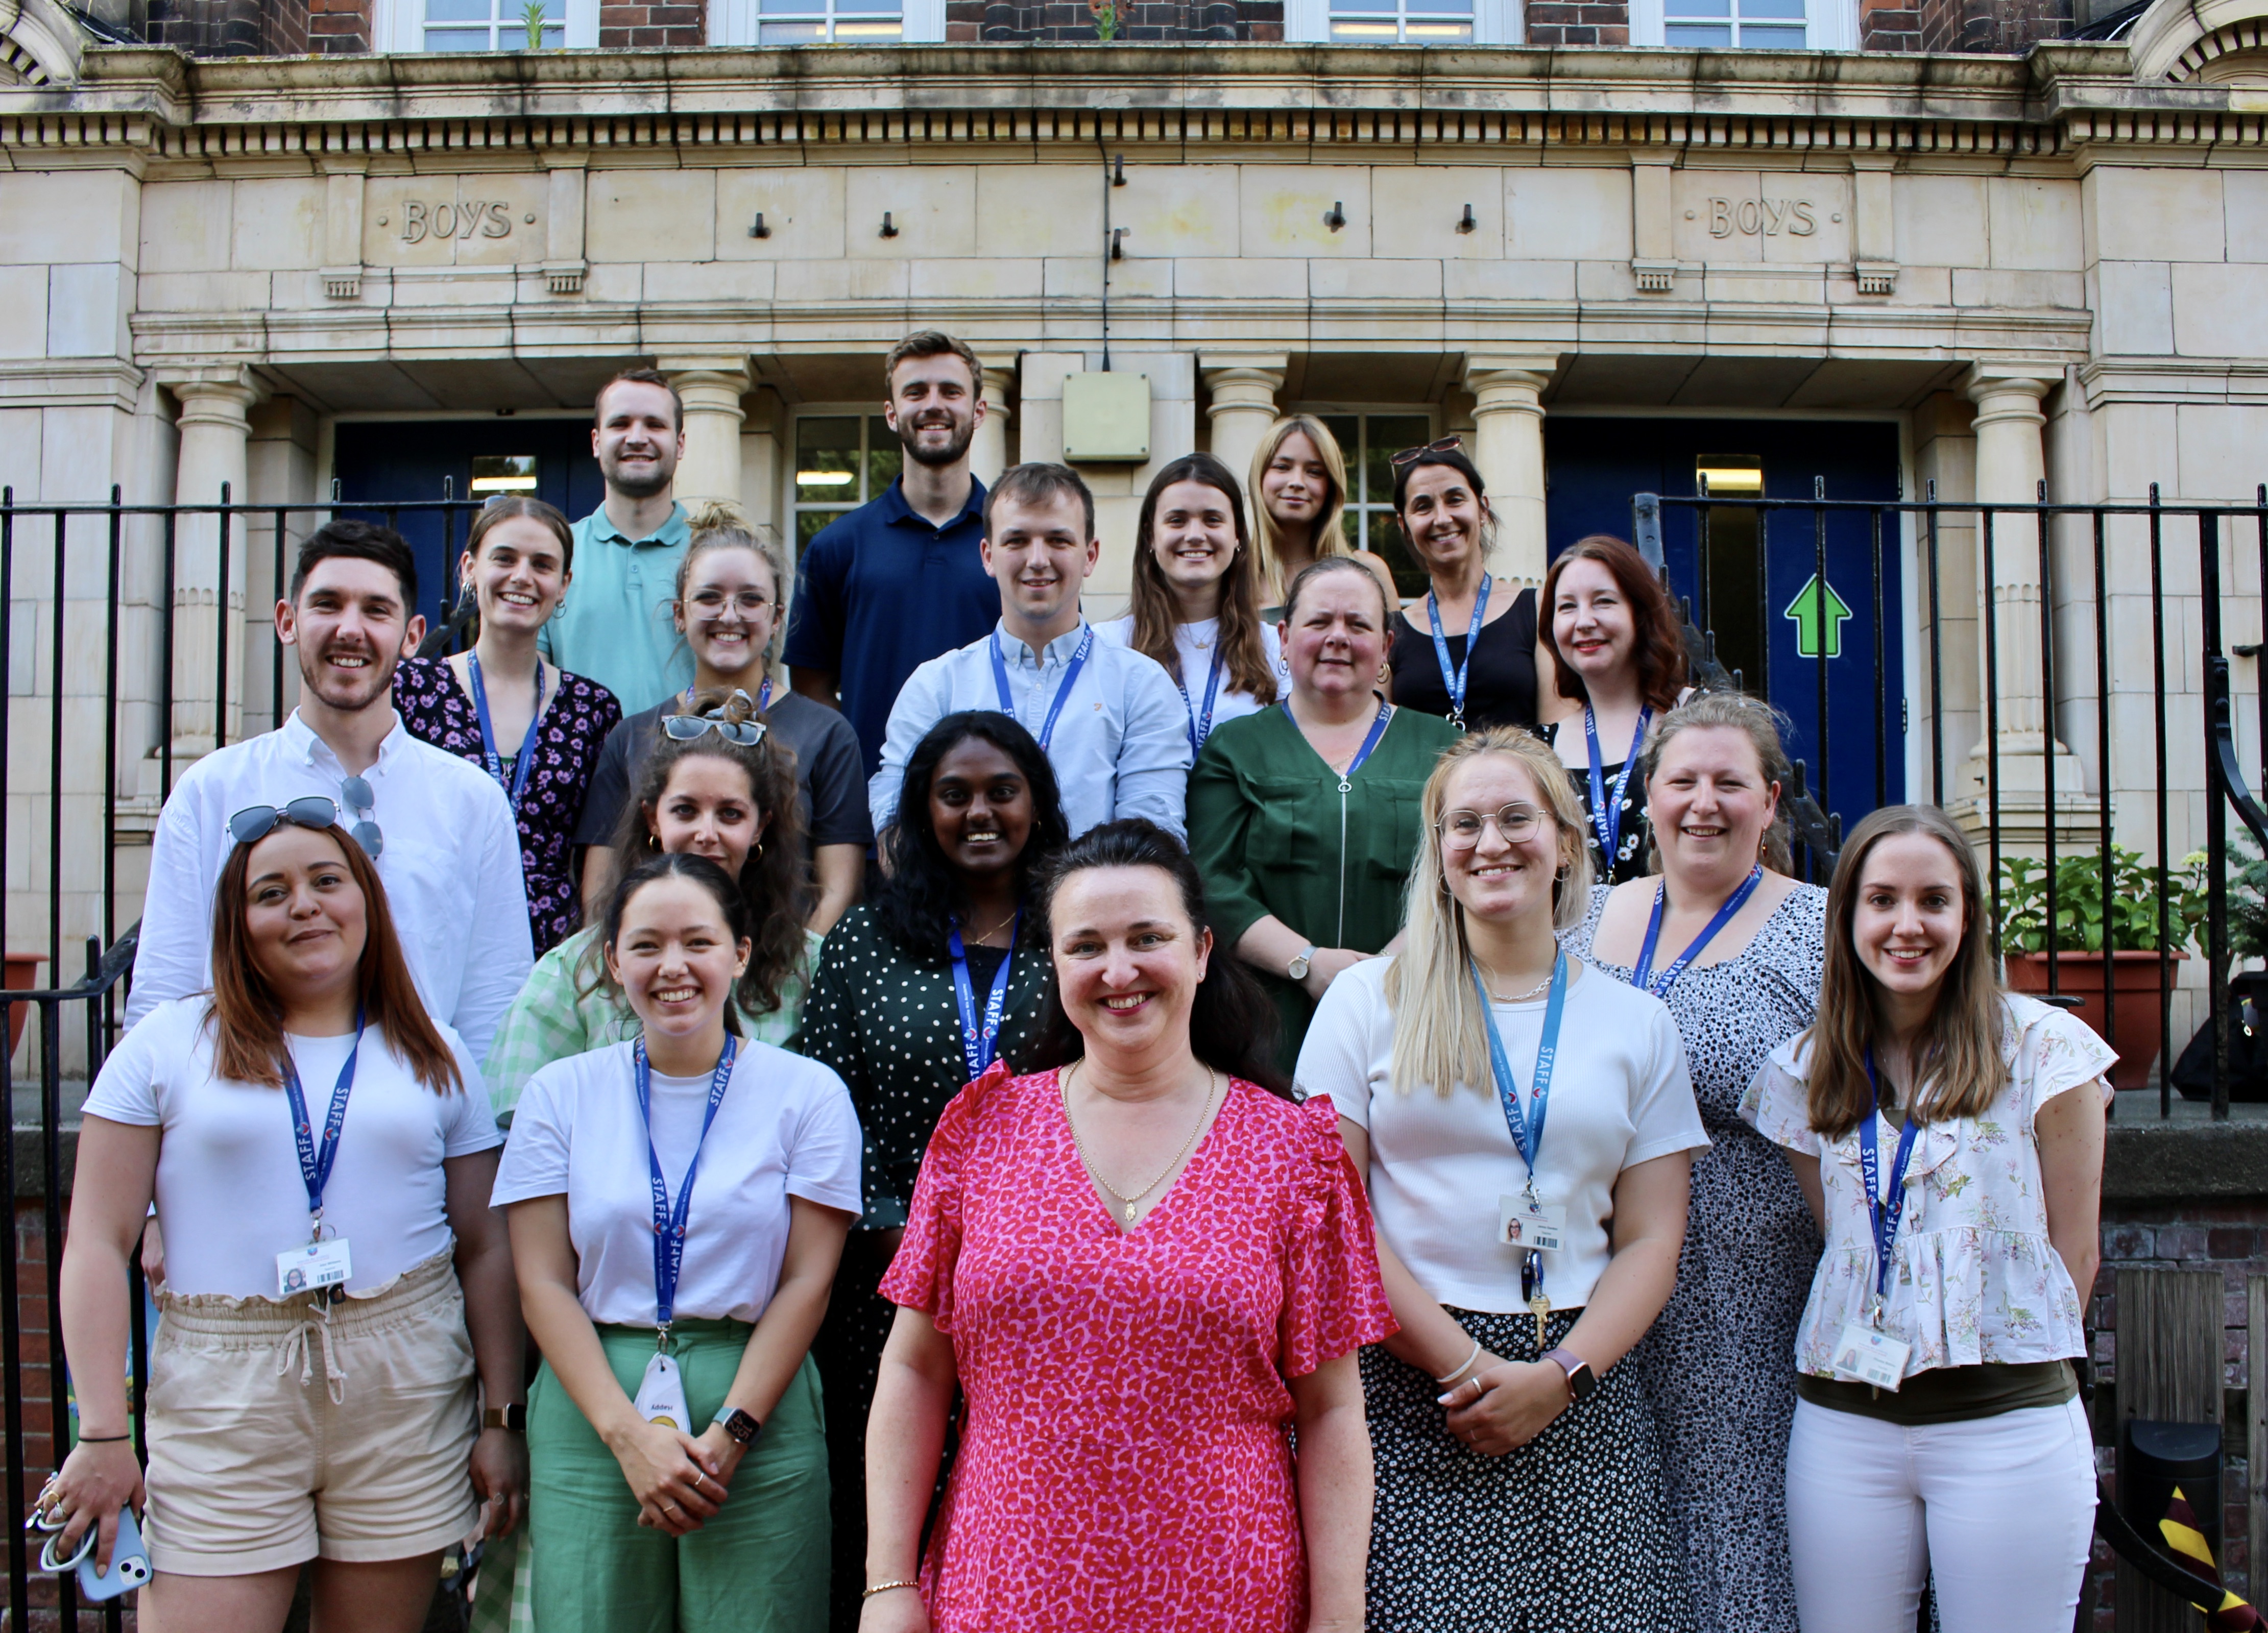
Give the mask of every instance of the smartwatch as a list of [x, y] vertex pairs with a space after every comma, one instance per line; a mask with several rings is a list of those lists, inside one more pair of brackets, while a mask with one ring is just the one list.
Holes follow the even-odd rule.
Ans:
[[1294, 982], [1303, 982], [1309, 974], [1312, 958], [1318, 950], [1314, 944], [1308, 944], [1287, 965], [1287, 977]]
[[502, 1429], [513, 1433], [525, 1434], [526, 1423], [526, 1409], [524, 1404], [514, 1403], [506, 1405], [486, 1407], [483, 1416], [483, 1429]]
[[761, 1433], [761, 1423], [756, 1418], [740, 1409], [728, 1408], [718, 1414], [712, 1421], [713, 1424], [724, 1428], [728, 1436], [744, 1448], [754, 1443]]
[[1543, 1358], [1557, 1365], [1565, 1373], [1571, 1398], [1576, 1404], [1587, 1401], [1598, 1387], [1598, 1379], [1588, 1364], [1565, 1348], [1557, 1348], [1548, 1352]]

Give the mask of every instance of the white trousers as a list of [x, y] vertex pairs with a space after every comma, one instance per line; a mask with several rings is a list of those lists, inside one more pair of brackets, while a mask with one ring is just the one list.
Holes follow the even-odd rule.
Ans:
[[2021, 1409], [1977, 1420], [1911, 1428], [1799, 1401], [1787, 1454], [1786, 1496], [1795, 1597], [1803, 1633], [1913, 1633], [1925, 1581], [1933, 1575], [1941, 1633], [2070, 1633], [2089, 1550], [2096, 1490], [2091, 1437], [2082, 1405], [2076, 1399], [2062, 1406]]

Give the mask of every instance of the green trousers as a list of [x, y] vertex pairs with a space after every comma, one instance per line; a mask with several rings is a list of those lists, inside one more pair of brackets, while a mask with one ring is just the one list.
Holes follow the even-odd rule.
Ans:
[[[615, 1460], [546, 1362], [529, 1393], [528, 1412], [534, 1621], [542, 1633], [824, 1633], [828, 1618], [830, 1525], [823, 1414], [817, 1371], [807, 1356], [731, 1482], [730, 1494], [719, 1514], [681, 1539], [637, 1525], [638, 1507]], [[706, 1425], [723, 1404], [752, 1329], [738, 1320], [681, 1320], [674, 1324], [673, 1347], [696, 1423]], [[651, 1329], [600, 1326], [597, 1331], [618, 1382], [633, 1399], [656, 1343]]]

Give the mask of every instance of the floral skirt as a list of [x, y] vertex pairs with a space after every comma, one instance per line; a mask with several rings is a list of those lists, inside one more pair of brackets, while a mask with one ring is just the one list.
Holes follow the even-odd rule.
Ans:
[[[1367, 1628], [1378, 1633], [1690, 1633], [1696, 1623], [1668, 1513], [1656, 1442], [1632, 1365], [1617, 1365], [1587, 1401], [1572, 1406], [1530, 1444], [1499, 1458], [1479, 1453], [1449, 1436], [1432, 1378], [1371, 1345], [1359, 1357], [1378, 1482], [1367, 1578]], [[1565, 1337], [1580, 1312], [1562, 1311], [1549, 1317], [1547, 1343], [1536, 1346], [1533, 1317], [1449, 1309], [1448, 1313], [1489, 1350], [1509, 1360], [1532, 1360]]]

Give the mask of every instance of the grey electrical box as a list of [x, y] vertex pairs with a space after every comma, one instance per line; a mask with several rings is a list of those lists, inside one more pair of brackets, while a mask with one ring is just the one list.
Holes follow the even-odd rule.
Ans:
[[1065, 460], [1080, 462], [1145, 462], [1150, 456], [1150, 391], [1145, 373], [1082, 372], [1066, 375], [1063, 386], [1064, 444]]

